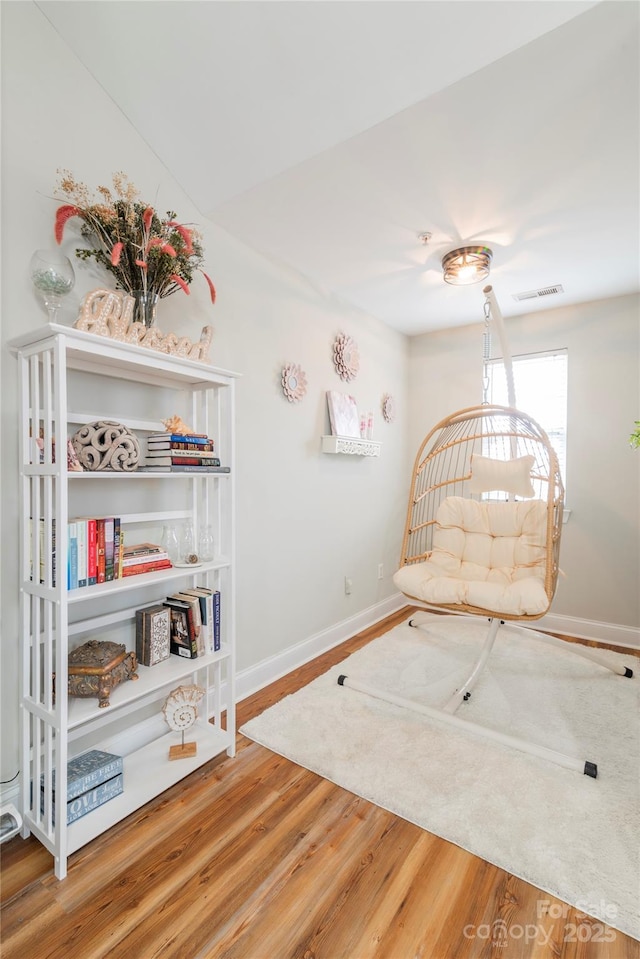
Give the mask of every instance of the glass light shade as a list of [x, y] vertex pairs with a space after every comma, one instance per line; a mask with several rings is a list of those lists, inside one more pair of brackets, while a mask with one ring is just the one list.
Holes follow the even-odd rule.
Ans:
[[486, 279], [489, 275], [492, 256], [492, 251], [486, 247], [478, 246], [476, 247], [465, 247], [454, 250], [445, 255], [442, 261], [445, 282], [454, 285], [467, 285]]

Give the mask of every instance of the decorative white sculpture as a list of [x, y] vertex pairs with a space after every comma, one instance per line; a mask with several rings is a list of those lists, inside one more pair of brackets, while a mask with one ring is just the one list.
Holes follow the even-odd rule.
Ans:
[[203, 327], [199, 343], [194, 343], [187, 337], [179, 337], [174, 333], [163, 334], [156, 326], [148, 327], [141, 323], [133, 321], [133, 313], [134, 299], [124, 292], [100, 289], [88, 293], [84, 298], [74, 327], [79, 330], [152, 349], [162, 353], [178, 356], [207, 363], [210, 362], [209, 349], [213, 334], [213, 328], [207, 325]]
[[181, 732], [182, 736], [182, 741], [180, 745], [170, 746], [169, 759], [187, 758], [196, 755], [197, 746], [195, 742], [185, 743], [184, 738], [185, 731], [193, 726], [197, 718], [197, 707], [204, 696], [205, 690], [197, 685], [180, 685], [169, 694], [163, 706], [163, 714], [170, 729]]

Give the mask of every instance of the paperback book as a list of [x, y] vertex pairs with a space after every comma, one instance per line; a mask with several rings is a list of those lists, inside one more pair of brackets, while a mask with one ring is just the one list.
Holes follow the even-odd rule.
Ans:
[[205, 434], [185, 434], [165, 432], [153, 432], [148, 435], [147, 442], [162, 441], [177, 442], [194, 443], [198, 444], [211, 442], [210, 438]]
[[214, 440], [209, 440], [206, 442], [182, 442], [167, 440], [148, 440], [147, 447], [148, 451], [156, 450], [165, 451], [169, 450], [189, 452], [190, 451], [213, 452], [214, 448]]
[[230, 467], [226, 466], [213, 466], [195, 465], [173, 464], [171, 465], [149, 465], [139, 468], [138, 472], [163, 472], [178, 473], [182, 472], [199, 473], [217, 473], [219, 474], [230, 473]]
[[190, 605], [186, 602], [166, 599], [165, 604], [169, 609], [170, 621], [170, 652], [183, 658], [198, 658], [197, 641], [189, 627], [189, 615]]
[[149, 467], [166, 466], [195, 466], [220, 467], [220, 459], [216, 457], [194, 456], [183, 456], [179, 457], [162, 455], [164, 456], [148, 457], [144, 464]]
[[175, 459], [192, 459], [211, 458], [213, 450], [202, 447], [196, 449], [181, 450], [170, 448], [169, 450], [163, 449], [149, 449], [147, 455], [147, 459], [152, 459], [161, 458], [169, 455]]

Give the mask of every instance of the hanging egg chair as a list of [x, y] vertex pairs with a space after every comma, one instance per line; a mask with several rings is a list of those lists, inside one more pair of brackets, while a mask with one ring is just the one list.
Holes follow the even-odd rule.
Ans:
[[[598, 652], [527, 627], [548, 612], [556, 591], [563, 514], [564, 490], [556, 454], [544, 430], [532, 417], [512, 406], [485, 404], [463, 409], [442, 419], [425, 437], [414, 461], [399, 569], [394, 576], [394, 583], [412, 604], [453, 616], [468, 615], [490, 620], [487, 635], [470, 672], [438, 709], [359, 682], [357, 677], [340, 675], [338, 684], [403, 707], [596, 778], [598, 765], [590, 760], [566, 754], [462, 718], [455, 713], [470, 697], [487, 663], [500, 627], [516, 634], [522, 629], [545, 644], [558, 646], [623, 676], [632, 677], [632, 669], [614, 666]], [[428, 630], [434, 619], [433, 614], [416, 614], [408, 625]], [[512, 373], [509, 394], [513, 396]]]

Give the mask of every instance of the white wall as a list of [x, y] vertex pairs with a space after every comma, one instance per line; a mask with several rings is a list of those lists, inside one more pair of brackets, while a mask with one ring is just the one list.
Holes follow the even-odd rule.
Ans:
[[[213, 365], [242, 373], [238, 386], [237, 527], [239, 668], [245, 669], [376, 605], [394, 594], [390, 578], [398, 560], [406, 494], [408, 454], [406, 440], [408, 340], [370, 317], [344, 307], [298, 277], [259, 256], [204, 219], [187, 196], [81, 64], [71, 54], [33, 3], [2, 3], [2, 620], [2, 780], [17, 771], [18, 586], [14, 559], [17, 551], [17, 363], [8, 353], [5, 341], [46, 321], [30, 285], [26, 269], [33, 249], [53, 244], [54, 189], [57, 168], [68, 168], [91, 187], [110, 182], [111, 173], [122, 169], [159, 210], [174, 209], [183, 221], [198, 223], [203, 231], [206, 267], [218, 287], [218, 304], [212, 309], [204, 282], [194, 281], [189, 299], [179, 293], [160, 302], [158, 326], [197, 338], [205, 322], [215, 327]], [[325, 390], [338, 389], [354, 394], [360, 406], [377, 412], [374, 436], [384, 444], [378, 460], [320, 454], [320, 435], [328, 430]], [[338, 379], [332, 364], [332, 342], [341, 330], [353, 336], [361, 349], [361, 373], [348, 387]], [[288, 404], [279, 388], [280, 369], [287, 361], [299, 362], [308, 374], [308, 394], [299, 405]], [[77, 288], [62, 319], [71, 324], [83, 293], [102, 284], [76, 260]], [[398, 413], [394, 425], [384, 423], [379, 411], [383, 393], [395, 395]], [[177, 118], [167, 117], [165, 135], [187, 139]], [[73, 257], [73, 231], [68, 228], [63, 248]], [[344, 597], [343, 576], [353, 578], [353, 595]], [[385, 579], [376, 579], [379, 562], [384, 563]]]
[[[125, 170], [148, 200], [202, 226], [208, 270], [218, 286], [219, 302], [212, 310], [204, 283], [194, 282], [189, 299], [177, 294], [161, 303], [159, 327], [196, 337], [204, 323], [214, 322], [213, 364], [242, 372], [238, 388], [238, 635], [240, 668], [245, 670], [369, 609], [394, 594], [390, 578], [398, 559], [411, 461], [420, 439], [436, 420], [455, 409], [479, 402], [481, 390], [481, 325], [408, 339], [335, 301], [303, 280], [246, 248], [204, 218], [127, 121], [61, 41], [34, 4], [2, 2], [2, 489], [2, 630], [1, 779], [8, 779], [17, 769], [16, 731], [18, 718], [17, 505], [16, 363], [6, 350], [6, 340], [45, 321], [42, 309], [30, 287], [26, 269], [33, 250], [53, 242], [55, 169], [67, 167], [92, 187], [109, 181], [112, 171]], [[561, 563], [566, 572], [554, 608], [565, 616], [638, 627], [640, 453], [629, 449], [627, 436], [638, 414], [638, 296], [529, 315], [507, 323], [514, 353], [565, 346], [569, 348], [569, 504], [574, 512], [565, 529]], [[375, 436], [383, 442], [382, 457], [372, 460], [319, 454], [319, 436], [327, 430], [324, 393], [329, 388], [353, 392], [362, 407], [378, 411]], [[340, 330], [352, 334], [360, 346], [363, 369], [349, 388], [336, 377], [331, 360], [331, 344]], [[280, 369], [286, 361], [300, 362], [309, 376], [308, 394], [300, 405], [288, 404], [278, 389]], [[71, 324], [83, 293], [100, 284], [77, 262], [77, 287], [65, 318]], [[395, 424], [384, 424], [378, 410], [385, 391], [396, 396], [398, 413]], [[179, 119], [167, 117], [166, 136], [185, 138]], [[343, 576], [353, 578], [353, 595], [344, 597]], [[385, 579], [376, 580], [379, 562], [385, 563]], [[70, 229], [64, 249], [73, 251]]]
[[[568, 348], [567, 506], [573, 511], [564, 526], [560, 562], [566, 577], [561, 577], [552, 611], [560, 616], [630, 627], [640, 628], [640, 451], [631, 449], [628, 437], [640, 412], [640, 297], [633, 295], [535, 313], [505, 321], [512, 354]], [[436, 420], [457, 409], [482, 402], [482, 324], [414, 337], [411, 342], [410, 369], [410, 447], [414, 449]], [[479, 290], [478, 311], [481, 318], [483, 297]]]

